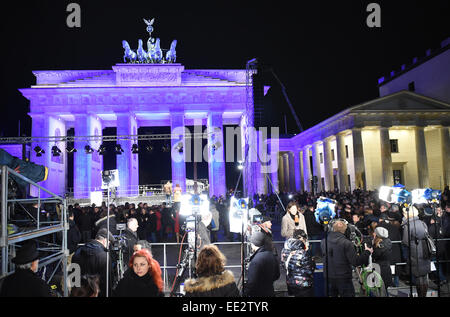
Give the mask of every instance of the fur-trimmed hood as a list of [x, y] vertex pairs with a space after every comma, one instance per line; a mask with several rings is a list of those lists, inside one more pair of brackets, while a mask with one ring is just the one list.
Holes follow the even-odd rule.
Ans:
[[226, 286], [227, 285], [235, 282], [234, 274], [229, 270], [225, 270], [222, 274], [206, 277], [202, 277], [195, 279], [189, 279], [185, 281], [184, 287], [185, 291], [190, 293], [199, 292], [205, 292], [209, 291]]

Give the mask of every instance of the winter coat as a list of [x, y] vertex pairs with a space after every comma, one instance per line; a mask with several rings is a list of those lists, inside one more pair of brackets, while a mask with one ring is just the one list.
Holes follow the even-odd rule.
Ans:
[[274, 256], [272, 251], [267, 250], [263, 245], [250, 257], [250, 262], [248, 270], [248, 280], [246, 285], [244, 288], [244, 295], [252, 297], [267, 297], [274, 296], [274, 288], [273, 284], [280, 276], [280, 269], [278, 259]]
[[[427, 225], [417, 217], [414, 217], [409, 219], [403, 226], [403, 233], [402, 244], [408, 247], [410, 253], [412, 274], [417, 277], [424, 276], [431, 272], [431, 266], [430, 258], [431, 258], [425, 239], [425, 235], [427, 231]], [[408, 263], [406, 266], [409, 273], [410, 264], [409, 257], [407, 259]], [[410, 240], [409, 242], [408, 235], [408, 231], [410, 231]], [[408, 222], [410, 223], [410, 230], [408, 230]]]
[[196, 279], [189, 279], [184, 282], [184, 289], [186, 293], [186, 297], [236, 297], [240, 296], [239, 290], [238, 290], [233, 273], [229, 270], [225, 270], [222, 274], [204, 277], [200, 277]]
[[155, 213], [151, 213], [153, 214], [149, 214], [149, 215], [146, 229], [148, 233], [155, 232], [157, 231], [157, 214]]
[[341, 278], [352, 279], [352, 266], [359, 266], [368, 264], [370, 253], [368, 250], [364, 250], [361, 255], [357, 255], [354, 245], [345, 235], [339, 232], [330, 232], [327, 237], [328, 247], [327, 246], [328, 255], [327, 255], [325, 243], [326, 239], [322, 239], [321, 244], [321, 248], [324, 260], [324, 277], [327, 273], [327, 265], [328, 267], [328, 278]]
[[[295, 222], [292, 218], [289, 212], [287, 211], [285, 215], [284, 215], [282, 219], [281, 230], [281, 236], [282, 236], [287, 239], [292, 238], [294, 230], [298, 228], [295, 227]], [[298, 229], [304, 230], [306, 234], [307, 232], [306, 224], [305, 222], [305, 218], [302, 213], [298, 212], [299, 220], [299, 224]]]
[[81, 235], [80, 231], [73, 220], [69, 220], [69, 229], [67, 232], [67, 247], [69, 250], [69, 254], [71, 254], [75, 252], [81, 240]]
[[125, 237], [126, 246], [123, 251], [123, 262], [125, 266], [127, 266], [130, 259], [134, 252], [133, 246], [137, 243], [138, 239], [136, 232], [133, 232], [127, 228], [123, 233], [124, 239]]
[[[402, 238], [401, 234], [400, 229], [399, 227], [391, 223], [392, 222], [383, 221], [378, 224], [379, 227], [382, 227], [388, 230], [388, 237], [392, 245], [391, 261], [390, 264], [393, 265], [396, 263], [400, 263], [402, 262], [401, 253], [401, 243]], [[394, 244], [393, 241], [397, 241]]]
[[307, 230], [309, 236], [314, 235], [318, 235], [322, 234], [323, 230], [323, 229], [322, 225], [317, 222], [314, 215], [314, 212], [308, 209], [307, 209], [304, 214], [305, 222]]
[[[72, 263], [76, 263], [80, 265], [81, 273], [83, 275], [87, 274], [92, 275], [99, 275], [99, 281], [100, 291], [99, 296], [105, 296], [106, 292], [106, 273], [107, 251], [105, 247], [101, 243], [96, 240], [93, 240], [78, 248], [72, 258]], [[109, 262], [110, 286], [112, 281], [112, 263], [111, 258]]]
[[315, 270], [315, 264], [310, 254], [305, 249], [304, 243], [298, 239], [291, 238], [285, 241], [281, 254], [281, 263], [285, 266], [287, 271], [286, 280], [287, 285], [291, 288], [297, 288], [301, 289], [313, 287], [314, 272]]
[[379, 247], [373, 246], [372, 261], [380, 266], [380, 273], [386, 288], [387, 287], [392, 285], [392, 274], [390, 266], [391, 262], [392, 248], [392, 243], [390, 239], [386, 238], [381, 241]]
[[92, 227], [92, 219], [91, 215], [89, 211], [86, 211], [81, 214], [80, 215], [78, 221], [78, 226], [81, 232], [82, 231], [91, 231]]
[[444, 236], [442, 228], [442, 218], [437, 218], [435, 223], [431, 224], [431, 222], [428, 226], [428, 231], [433, 240], [433, 241], [436, 245], [437, 252], [440, 260], [445, 259], [446, 257], [446, 250], [448, 243], [448, 241], [437, 241], [437, 245], [435, 239], [444, 239]]
[[51, 297], [52, 295], [50, 286], [30, 269], [18, 269], [10, 276], [6, 277], [1, 288], [0, 293], [0, 297]]
[[113, 292], [113, 297], [158, 297], [163, 295], [159, 290], [157, 286], [154, 282], [152, 277], [149, 273], [141, 277], [135, 274], [134, 269], [130, 269], [126, 271], [123, 277], [119, 282], [116, 288]]

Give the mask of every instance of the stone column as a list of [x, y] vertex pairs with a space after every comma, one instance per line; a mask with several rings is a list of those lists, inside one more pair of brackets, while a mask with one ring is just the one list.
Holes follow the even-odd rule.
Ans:
[[345, 135], [342, 133], [338, 133], [336, 136], [336, 147], [338, 166], [339, 184], [339, 188], [340, 192], [344, 192], [348, 190], [349, 186], [347, 176], [348, 175], [347, 168], [345, 144]]
[[[48, 167], [48, 159], [51, 154], [51, 149], [49, 142], [45, 142], [38, 140], [40, 141], [33, 141], [31, 144], [31, 162]], [[32, 118], [32, 128], [31, 133], [32, 137], [39, 137], [48, 136], [48, 132], [46, 132], [46, 117], [43, 115], [31, 114]], [[38, 194], [38, 189], [34, 186], [30, 186], [30, 194], [36, 198]], [[40, 156], [37, 156], [37, 152], [33, 150], [38, 146], [46, 152]], [[42, 187], [47, 188], [47, 181], [39, 183]], [[46, 193], [41, 191], [41, 195], [42, 194]]]
[[439, 127], [441, 140], [441, 145], [443, 160], [443, 186], [441, 187], [449, 186], [450, 184], [450, 142], [449, 131], [448, 127], [443, 126], [445, 127]]
[[268, 156], [270, 157], [269, 161], [267, 165], [267, 171], [271, 171], [270, 176], [270, 188], [272, 189], [272, 193], [279, 192], [279, 183], [278, 178], [280, 165], [279, 164], [278, 158], [279, 154], [278, 152], [274, 152], [273, 146], [272, 144], [268, 144]]
[[[186, 193], [186, 176], [185, 153], [185, 141], [184, 134], [185, 136], [184, 112], [173, 112], [170, 114], [171, 122], [171, 134], [173, 135], [171, 141], [171, 155], [172, 177], [173, 189], [178, 183], [182, 189], [182, 193]], [[183, 152], [178, 151], [181, 146], [183, 148]], [[179, 135], [175, 138], [174, 135]]]
[[[117, 168], [119, 172], [120, 187], [118, 189], [119, 196], [134, 196], [138, 195], [139, 179], [139, 173], [138, 154], [133, 154], [131, 151], [132, 146], [135, 142], [137, 145], [137, 140], [126, 139], [128, 140], [122, 140], [116, 141], [124, 151], [120, 154], [116, 154], [117, 164]], [[126, 135], [137, 135], [137, 122], [133, 113], [117, 113], [117, 136]]]
[[295, 167], [294, 154], [292, 151], [288, 151], [290, 152], [287, 152], [288, 159], [289, 173], [289, 191], [291, 192], [295, 192], [296, 190], [296, 182]]
[[383, 184], [386, 186], [393, 186], [393, 178], [392, 161], [390, 145], [389, 128], [387, 127], [379, 127], [380, 134], [381, 154], [381, 162], [382, 170], [381, 172], [383, 176]]
[[415, 136], [416, 150], [416, 155], [418, 175], [419, 187], [424, 188], [429, 187], [429, 178], [428, 163], [427, 156], [425, 139], [424, 130], [424, 126], [416, 126], [414, 129]]
[[322, 190], [321, 172], [320, 165], [319, 145], [319, 142], [314, 142], [312, 148], [313, 168], [313, 175], [317, 177], [317, 192], [321, 192]]
[[293, 155], [294, 166], [295, 180], [295, 191], [299, 192], [302, 191], [301, 172], [301, 162], [300, 151], [298, 150], [294, 150]]
[[281, 152], [279, 152], [278, 157], [278, 164], [279, 168], [278, 173], [278, 188], [280, 192], [285, 190], [285, 185], [284, 166], [283, 153]]
[[353, 128], [352, 131], [353, 146], [354, 158], [355, 183], [357, 188], [364, 189], [365, 187], [363, 176], [365, 172], [364, 156], [362, 139], [361, 128]]
[[224, 151], [222, 113], [216, 112], [208, 113], [207, 125], [208, 137], [208, 161], [209, 183], [210, 184], [209, 191], [210, 197], [214, 195], [218, 197], [222, 194], [225, 198], [226, 190], [226, 181], [225, 168]]
[[[74, 155], [74, 198], [90, 198], [90, 191], [96, 190], [100, 190], [101, 182], [101, 170], [102, 160], [98, 155], [97, 151], [101, 141], [97, 140], [91, 141], [75, 139], [74, 146], [77, 151]], [[88, 114], [75, 114], [75, 124], [74, 128], [75, 132], [75, 137], [95, 135], [95, 130], [97, 130], [97, 134], [101, 136], [102, 132], [101, 126], [96, 117]], [[95, 151], [91, 153], [86, 153], [85, 148], [88, 145]]]
[[304, 187], [305, 191], [310, 192], [312, 191], [311, 184], [311, 172], [309, 154], [309, 147], [307, 146], [303, 148], [303, 163], [304, 183]]
[[323, 142], [323, 152], [325, 179], [325, 189], [326, 191], [330, 191], [334, 190], [333, 173], [332, 157], [331, 148], [331, 140], [330, 138], [326, 138]]

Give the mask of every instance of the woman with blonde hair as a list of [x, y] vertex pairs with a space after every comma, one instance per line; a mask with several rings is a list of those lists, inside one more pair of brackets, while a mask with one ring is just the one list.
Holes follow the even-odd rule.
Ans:
[[186, 280], [184, 288], [186, 296], [199, 297], [236, 297], [240, 295], [232, 272], [224, 268], [226, 262], [226, 258], [220, 250], [214, 245], [210, 244], [204, 246], [199, 253], [196, 264], [196, 272], [199, 278]]

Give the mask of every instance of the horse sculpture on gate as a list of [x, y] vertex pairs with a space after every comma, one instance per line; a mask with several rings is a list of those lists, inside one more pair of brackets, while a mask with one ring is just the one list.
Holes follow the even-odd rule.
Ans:
[[137, 57], [140, 63], [144, 63], [148, 62], [149, 56], [145, 50], [143, 48], [143, 42], [140, 38], [138, 41], [138, 44]]
[[125, 50], [123, 58], [125, 63], [128, 58], [129, 62], [134, 63], [136, 62], [137, 54], [132, 50], [131, 50], [130, 46], [127, 41], [123, 40], [122, 42], [124, 50]]
[[175, 47], [176, 49], [177, 40], [173, 40], [171, 44], [170, 50], [166, 53], [166, 61], [169, 63], [175, 63], [176, 59], [176, 52]]

